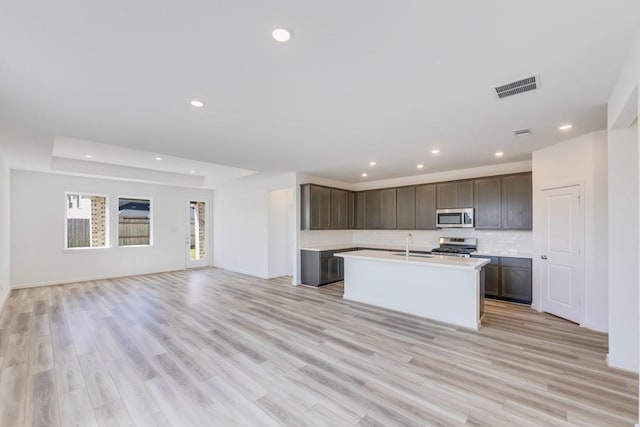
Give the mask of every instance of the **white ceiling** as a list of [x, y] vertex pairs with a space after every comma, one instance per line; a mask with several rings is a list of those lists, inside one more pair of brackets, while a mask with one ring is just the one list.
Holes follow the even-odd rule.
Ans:
[[[606, 100], [640, 25], [640, 3], [636, 0], [549, 0], [534, 2], [497, 0], [417, 1], [357, 0], [292, 1], [200, 1], [164, 2], [5, 0], [0, 5], [0, 127], [34, 135], [50, 156], [54, 137], [59, 135], [256, 171], [298, 171], [349, 182], [362, 182], [361, 172], [368, 171], [371, 180], [531, 159], [531, 151], [606, 126]], [[491, 87], [535, 73], [540, 74], [541, 90], [497, 101]], [[293, 30], [293, 39], [285, 44], [272, 41], [270, 31], [279, 24]], [[511, 131], [525, 127], [533, 128], [532, 136], [516, 138]], [[569, 132], [559, 132], [557, 126], [568, 121], [576, 126]], [[205, 107], [197, 110], [188, 104], [194, 98], [207, 102]], [[494, 151], [506, 152], [500, 160], [494, 159]], [[442, 150], [439, 156], [430, 155], [432, 147]], [[416, 169], [417, 162], [427, 165], [422, 171]], [[372, 159], [379, 163], [375, 168], [367, 166]]]

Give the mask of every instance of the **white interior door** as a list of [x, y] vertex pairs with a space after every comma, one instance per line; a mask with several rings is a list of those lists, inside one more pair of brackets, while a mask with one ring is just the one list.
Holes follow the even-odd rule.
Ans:
[[544, 240], [542, 247], [540, 264], [541, 268], [542, 306], [542, 310], [578, 323], [583, 322], [584, 267], [584, 212], [581, 199], [581, 185], [575, 185], [566, 187], [550, 189], [541, 191], [541, 198], [544, 208], [544, 223], [541, 230]]
[[205, 267], [209, 265], [209, 224], [208, 211], [209, 207], [207, 202], [199, 200], [192, 200], [187, 203], [187, 236], [185, 237], [186, 259], [186, 268], [192, 268]]

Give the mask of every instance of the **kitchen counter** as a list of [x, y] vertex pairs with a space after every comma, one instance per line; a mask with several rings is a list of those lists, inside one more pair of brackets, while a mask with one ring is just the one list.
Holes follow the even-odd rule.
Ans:
[[[300, 248], [300, 250], [316, 251], [339, 250], [353, 248], [363, 248], [377, 250], [386, 250], [405, 251], [405, 245], [397, 245], [387, 244], [383, 245], [377, 244], [342, 243], [338, 244], [314, 245], [310, 245]], [[429, 252], [433, 249], [433, 246], [426, 247], [410, 244], [410, 251]]]
[[[309, 245], [301, 248], [301, 250], [316, 251], [323, 251], [363, 248], [377, 250], [405, 251], [405, 245], [399, 245], [385, 244], [387, 245], [373, 244], [343, 243], [339, 243], [337, 244], [313, 245]], [[484, 255], [491, 256], [521, 258], [527, 258], [532, 259], [533, 257], [532, 253], [528, 252], [512, 251], [502, 251], [480, 250], [471, 255], [480, 256]], [[427, 247], [410, 244], [410, 252], [430, 252], [436, 245]]]
[[491, 251], [481, 250], [476, 252], [471, 255], [476, 256], [480, 256], [484, 255], [487, 256], [502, 257], [523, 258], [533, 259], [533, 254], [529, 252], [525, 252], [503, 251]]
[[344, 258], [344, 299], [352, 300], [459, 326], [476, 330], [480, 327], [484, 296], [484, 272], [482, 267], [490, 262], [490, 259], [452, 257], [433, 255], [428, 257], [396, 255], [394, 253], [371, 250], [336, 253], [335, 256]]
[[353, 248], [357, 248], [359, 245], [352, 243], [338, 243], [336, 244], [330, 244], [320, 245], [306, 246], [299, 249], [301, 250], [314, 251], [318, 251], [339, 250]]
[[345, 252], [336, 254], [336, 256], [345, 258], [354, 258], [383, 260], [387, 262], [406, 264], [427, 265], [437, 268], [461, 269], [468, 270], [477, 270], [491, 261], [489, 259], [465, 257], [446, 256], [433, 254], [425, 256], [417, 255], [411, 255], [407, 257], [401, 252], [388, 252], [373, 250], [358, 250], [360, 251]]

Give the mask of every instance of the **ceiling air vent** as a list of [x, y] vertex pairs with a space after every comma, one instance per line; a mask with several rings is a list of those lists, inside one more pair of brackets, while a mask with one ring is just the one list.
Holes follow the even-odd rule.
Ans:
[[514, 132], [515, 136], [524, 136], [531, 135], [532, 133], [532, 129], [526, 128], [528, 129], [523, 129], [515, 130]]
[[533, 90], [538, 89], [539, 85], [539, 75], [534, 75], [513, 82], [500, 85], [494, 88], [496, 94], [499, 99], [515, 95]]

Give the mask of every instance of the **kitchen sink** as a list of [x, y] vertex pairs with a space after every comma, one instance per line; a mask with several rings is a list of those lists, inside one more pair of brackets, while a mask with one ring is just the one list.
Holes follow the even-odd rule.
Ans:
[[[434, 257], [433, 255], [418, 253], [411, 253], [410, 251], [409, 256], [412, 257], [433, 258]], [[404, 253], [393, 253], [393, 255], [400, 256], [406, 256], [406, 254]]]

